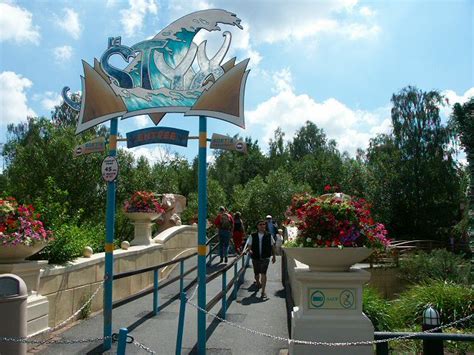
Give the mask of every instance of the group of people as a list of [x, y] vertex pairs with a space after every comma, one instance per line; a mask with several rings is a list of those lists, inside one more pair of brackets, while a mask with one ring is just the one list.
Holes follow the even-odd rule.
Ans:
[[267, 278], [266, 277], [267, 270], [271, 259], [274, 264], [276, 260], [276, 255], [280, 255], [281, 246], [283, 242], [283, 234], [282, 229], [278, 229], [277, 225], [273, 220], [271, 215], [267, 215], [265, 219], [257, 221], [257, 231], [249, 235], [244, 245], [245, 231], [245, 227], [240, 213], [236, 212], [233, 217], [222, 205], [213, 224], [218, 228], [219, 240], [219, 247], [220, 263], [224, 262], [228, 263], [228, 249], [231, 236], [237, 253], [249, 253], [251, 257], [255, 276], [255, 285], [257, 289], [261, 289], [261, 299], [267, 298], [265, 291]]

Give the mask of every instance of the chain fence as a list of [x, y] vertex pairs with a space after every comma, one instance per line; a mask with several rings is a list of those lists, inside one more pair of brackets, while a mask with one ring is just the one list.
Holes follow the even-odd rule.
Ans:
[[403, 335], [395, 338], [378, 340], [373, 340], [353, 342], [327, 342], [309, 341], [292, 339], [274, 335], [248, 328], [226, 320], [216, 314], [209, 312], [188, 300], [186, 302], [193, 307], [228, 325], [242, 330], [252, 334], [269, 338], [274, 340], [281, 341], [291, 344], [296, 344], [318, 346], [336, 347], [351, 346], [359, 346], [374, 345], [391, 341], [408, 339], [423, 334], [435, 332], [444, 328], [447, 328], [457, 324], [465, 322], [474, 317], [474, 314], [441, 326], [428, 330], [407, 335]]

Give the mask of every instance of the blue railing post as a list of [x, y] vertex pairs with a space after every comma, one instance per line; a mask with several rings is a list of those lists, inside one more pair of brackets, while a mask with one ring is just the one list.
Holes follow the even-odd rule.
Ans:
[[124, 355], [126, 354], [125, 349], [126, 351], [126, 342], [128, 333], [128, 329], [126, 328], [120, 328], [119, 333], [118, 342], [117, 355]]
[[184, 289], [184, 260], [181, 260], [180, 263], [180, 293], [182, 293]]
[[227, 291], [226, 293], [227, 280], [226, 273], [227, 275], [227, 270], [226, 268], [222, 274], [222, 318], [225, 319], [226, 319], [227, 301]]
[[155, 315], [158, 313], [159, 309], [159, 271], [160, 270], [156, 269], [154, 271], [154, 277], [153, 296], [153, 315]]
[[233, 294], [233, 298], [236, 299], [237, 297], [237, 292], [239, 284], [239, 280], [237, 278], [237, 273], [238, 275], [237, 268], [237, 263], [235, 263], [234, 266], [234, 283]]
[[179, 315], [178, 330], [176, 344], [175, 354], [177, 355], [181, 355], [182, 342], [184, 331], [185, 309], [186, 304], [187, 300], [186, 293], [182, 291], [180, 299], [180, 310]]

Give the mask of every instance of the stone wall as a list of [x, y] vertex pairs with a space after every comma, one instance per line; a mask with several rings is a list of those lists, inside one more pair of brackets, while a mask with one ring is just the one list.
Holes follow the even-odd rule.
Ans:
[[[41, 273], [38, 293], [47, 297], [49, 304], [49, 326], [52, 327], [58, 324], [76, 312], [101, 284], [104, 276], [105, 253], [97, 253], [88, 258], [80, 258], [66, 266], [46, 265]], [[196, 252], [197, 240], [197, 226], [176, 226], [166, 230], [154, 238], [155, 243], [147, 246], [133, 246], [126, 250], [114, 250], [114, 274], [136, 270], [159, 264], [170, 260]], [[114, 281], [113, 292], [113, 301], [120, 300], [138, 292], [152, 285], [153, 281], [153, 271]], [[91, 312], [101, 310], [103, 305], [103, 289], [101, 289], [92, 302]], [[166, 278], [175, 266], [161, 269], [159, 275], [160, 279]]]

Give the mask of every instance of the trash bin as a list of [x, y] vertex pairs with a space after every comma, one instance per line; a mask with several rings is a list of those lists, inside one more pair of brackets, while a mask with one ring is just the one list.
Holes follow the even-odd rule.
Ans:
[[[27, 288], [25, 283], [19, 276], [12, 274], [0, 274], [0, 313], [2, 316], [2, 320], [0, 323], [0, 337], [25, 338], [27, 335]], [[22, 342], [0, 341], [0, 354], [15, 355], [22, 355], [26, 354], [27, 348], [27, 344]]]

